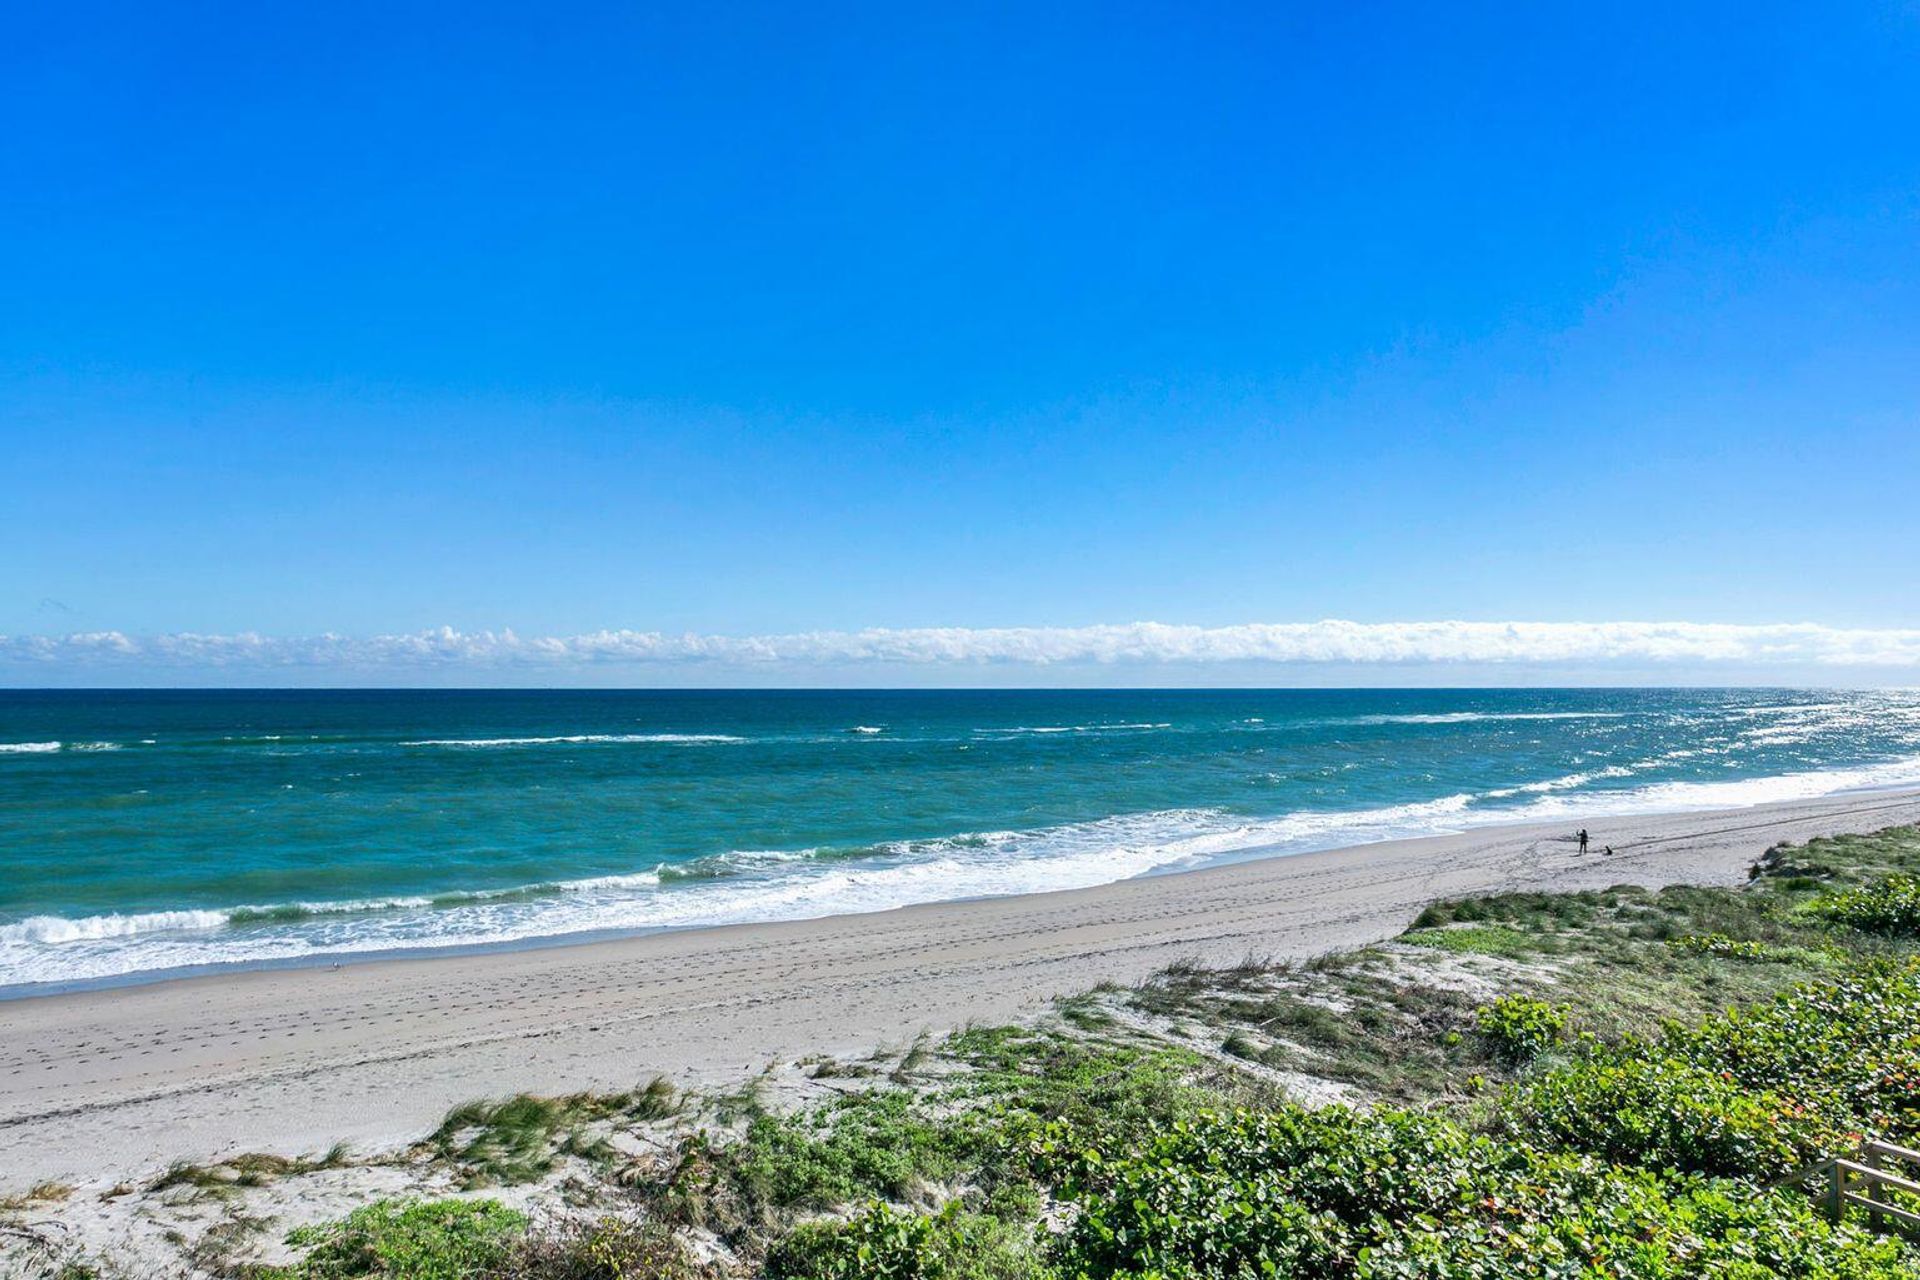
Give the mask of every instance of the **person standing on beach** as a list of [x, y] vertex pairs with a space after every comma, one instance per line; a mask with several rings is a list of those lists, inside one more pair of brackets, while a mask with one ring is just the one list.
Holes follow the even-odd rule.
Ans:
[[1589, 842], [1589, 833], [1584, 827], [1577, 832], [1578, 848], [1578, 852], [1583, 855], [1587, 853]]

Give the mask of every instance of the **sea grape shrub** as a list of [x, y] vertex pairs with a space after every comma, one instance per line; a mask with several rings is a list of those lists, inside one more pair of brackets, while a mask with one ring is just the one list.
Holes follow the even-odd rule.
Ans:
[[1802, 984], [1766, 1002], [1709, 1019], [1694, 1028], [1669, 1027], [1662, 1037], [1662, 1047], [1704, 1070], [1718, 1071], [1747, 1089], [1780, 1094], [1837, 1127], [1901, 1142], [1920, 1133], [1920, 960], [1867, 963], [1834, 979]]
[[1920, 1130], [1920, 961], [1870, 963], [1833, 979], [1799, 985], [1766, 1002], [1708, 1019], [1695, 1027], [1668, 1026], [1658, 1038], [1589, 1047], [1582, 1056], [1526, 1081], [1508, 1098], [1507, 1115], [1514, 1127], [1536, 1140], [1656, 1168], [1766, 1179], [1854, 1147], [1865, 1134], [1905, 1142]]
[[1046, 1280], [1050, 1273], [1033, 1251], [1032, 1231], [1015, 1228], [993, 1218], [963, 1212], [955, 1200], [936, 1213], [924, 1214], [877, 1204], [847, 1221], [819, 1221], [803, 1224], [775, 1243], [769, 1253], [763, 1273], [767, 1280]]
[[1854, 1226], [1834, 1226], [1788, 1192], [1756, 1193], [1747, 1186], [1719, 1181], [1667, 1181], [1650, 1174], [1622, 1175], [1594, 1185], [1591, 1198], [1570, 1203], [1552, 1217], [1533, 1217], [1512, 1223], [1422, 1224], [1394, 1236], [1361, 1256], [1353, 1280], [1540, 1280], [1544, 1277], [1616, 1277], [1620, 1280], [1767, 1280], [1787, 1276], [1812, 1280], [1911, 1280], [1920, 1274], [1912, 1249]]
[[1071, 1147], [1062, 1133], [1036, 1147], [1041, 1174], [1081, 1210], [1060, 1243], [1058, 1262], [1066, 1275], [1110, 1276], [1345, 1275], [1360, 1251], [1392, 1231], [1393, 1223], [1474, 1216], [1478, 1206], [1497, 1205], [1528, 1159], [1517, 1146], [1501, 1147], [1440, 1118], [1387, 1110], [1357, 1113], [1338, 1106], [1317, 1111], [1289, 1107], [1269, 1113], [1210, 1114], [1171, 1126], [1141, 1145], [1118, 1153]]
[[1509, 994], [1478, 1008], [1475, 1014], [1476, 1029], [1494, 1056], [1508, 1066], [1517, 1067], [1530, 1063], [1562, 1039], [1566, 1022], [1565, 1012], [1546, 1002], [1532, 997]]
[[1869, 885], [1839, 892], [1819, 902], [1814, 909], [1830, 920], [1863, 931], [1908, 938], [1920, 936], [1920, 878], [1903, 874], [1897, 874]]
[[1517, 1280], [1542, 1276], [1707, 1277], [1819, 1276], [1866, 1280], [1920, 1275], [1904, 1245], [1822, 1220], [1802, 1197], [1697, 1177], [1667, 1175], [1470, 1133], [1445, 1118], [1383, 1110], [1361, 1113], [1335, 1108], [1210, 1116], [1172, 1127], [1136, 1149], [1115, 1153], [1041, 1144], [1036, 1155], [1079, 1211], [1052, 1250], [1058, 1273], [1069, 1280], [1235, 1280], [1262, 1276], [1339, 1280]]
[[1617, 1051], [1602, 1049], [1526, 1081], [1507, 1102], [1514, 1130], [1534, 1142], [1588, 1153], [1616, 1162], [1691, 1173], [1768, 1179], [1783, 1176], [1819, 1158], [1841, 1141], [1837, 1130], [1795, 1103], [1770, 1092], [1748, 1090], [1724, 1075], [1643, 1046], [1630, 1044]]

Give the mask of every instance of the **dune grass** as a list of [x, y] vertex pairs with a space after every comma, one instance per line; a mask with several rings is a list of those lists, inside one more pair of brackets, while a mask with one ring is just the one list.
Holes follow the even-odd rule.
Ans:
[[580, 1093], [556, 1097], [519, 1095], [500, 1101], [475, 1101], [454, 1108], [423, 1145], [459, 1171], [466, 1189], [530, 1182], [550, 1172], [558, 1160], [568, 1156], [604, 1165], [616, 1158], [608, 1137], [612, 1126], [639, 1124], [671, 1117], [681, 1103], [677, 1091], [661, 1078], [645, 1086], [621, 1093]]

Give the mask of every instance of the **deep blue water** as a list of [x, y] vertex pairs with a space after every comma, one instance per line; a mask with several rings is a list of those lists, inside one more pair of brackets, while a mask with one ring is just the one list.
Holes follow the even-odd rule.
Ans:
[[1094, 884], [1159, 871], [1495, 822], [1748, 803], [1920, 781], [1920, 694], [1818, 691], [1509, 691], [1050, 692], [562, 692], [542, 691], [0, 692], [0, 985], [85, 980], [188, 966], [508, 942], [586, 933], [833, 914], [912, 902]]

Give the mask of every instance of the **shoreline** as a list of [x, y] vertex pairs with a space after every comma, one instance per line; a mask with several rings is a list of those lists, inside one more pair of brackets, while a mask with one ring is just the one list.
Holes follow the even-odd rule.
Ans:
[[[1163, 879], [1281, 859], [1354, 852], [1379, 846], [1532, 828], [1563, 830], [1590, 820], [1581, 816], [1554, 823], [1523, 819], [1472, 824], [1462, 829], [1296, 850], [1273, 844], [1247, 846], [1198, 865], [1155, 868], [1124, 878], [1096, 884], [1003, 894], [981, 894], [786, 918], [679, 925], [659, 925], [534, 935], [509, 940], [357, 951], [323, 952], [307, 956], [221, 962], [59, 981], [0, 984], [0, 1010], [14, 1002], [259, 973], [341, 968], [397, 962], [453, 961], [528, 951], [589, 947], [668, 935], [701, 933], [789, 924], [806, 924], [927, 908], [1096, 891], [1137, 881]], [[1805, 803], [1920, 792], [1920, 787], [1893, 786], [1840, 791], [1807, 799]], [[1651, 818], [1679, 817], [1687, 813], [1739, 812], [1745, 810], [1692, 809], [1651, 812]], [[1625, 821], [1639, 810], [1591, 819]]]
[[805, 923], [927, 907], [1090, 891], [1135, 881], [1178, 876], [1259, 862], [1327, 853], [1349, 853], [1379, 845], [1464, 837], [1526, 827], [1563, 828], [1608, 821], [1623, 822], [1637, 815], [1663, 819], [1694, 813], [1728, 813], [1800, 803], [1844, 802], [1865, 798], [1920, 793], [1920, 782], [1902, 782], [1844, 788], [1797, 798], [1736, 806], [1690, 806], [1669, 810], [1626, 809], [1594, 815], [1567, 814], [1548, 823], [1537, 817], [1497, 817], [1418, 835], [1408, 835], [1299, 848], [1283, 843], [1254, 844], [1226, 851], [1191, 865], [1160, 865], [1110, 881], [1004, 893], [985, 892], [823, 912], [817, 914], [693, 923], [603, 927], [479, 941], [317, 952], [260, 959], [225, 960], [66, 979], [0, 982], [0, 1009], [13, 1002], [261, 972], [327, 969], [402, 961], [456, 960], [526, 951], [591, 946], [657, 936], [781, 924]]
[[404, 959], [375, 957], [334, 968], [255, 969], [14, 999], [0, 1004], [0, 1195], [49, 1177], [89, 1182], [158, 1170], [174, 1159], [322, 1149], [341, 1139], [368, 1150], [404, 1142], [433, 1126], [449, 1107], [482, 1095], [627, 1087], [659, 1073], [686, 1085], [736, 1081], [775, 1061], [816, 1052], [854, 1052], [977, 1021], [1016, 1019], [1060, 996], [1106, 981], [1135, 981], [1177, 959], [1299, 958], [1391, 938], [1430, 900], [1513, 889], [1568, 890], [1616, 884], [1741, 883], [1752, 860], [1773, 843], [1920, 822], [1920, 790], [1859, 792], [1740, 808], [1585, 819], [1596, 852], [1578, 856], [1562, 823], [1489, 826], [1458, 833], [1249, 860], [1078, 889], [925, 904], [797, 921], [661, 931], [610, 940]]

